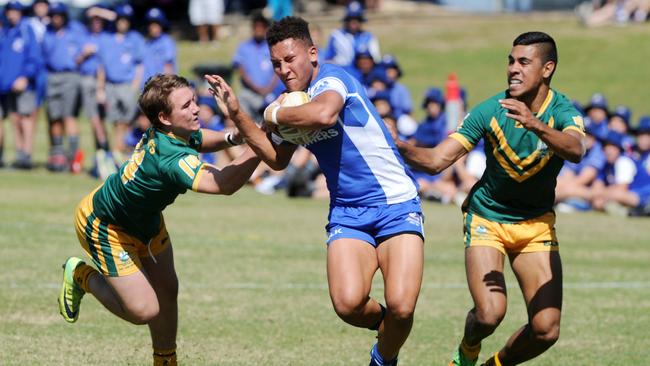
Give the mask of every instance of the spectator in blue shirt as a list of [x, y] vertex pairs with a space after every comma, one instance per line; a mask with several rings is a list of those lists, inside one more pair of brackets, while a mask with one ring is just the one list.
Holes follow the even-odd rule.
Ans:
[[623, 147], [627, 153], [631, 153], [633, 148], [635, 144], [635, 139], [629, 135], [630, 131], [630, 122], [632, 113], [629, 107], [622, 105], [618, 105], [612, 112], [608, 121], [608, 129], [618, 132], [625, 135], [623, 139]]
[[270, 53], [265, 36], [270, 23], [261, 13], [257, 13], [252, 16], [252, 30], [253, 36], [248, 40], [242, 42], [239, 46], [233, 58], [233, 68], [238, 71], [241, 79], [242, 87], [238, 96], [241, 108], [252, 117], [254, 121], [261, 122], [262, 118], [262, 112], [266, 105], [265, 100], [267, 94], [272, 93], [279, 81], [273, 70], [273, 66], [270, 59]]
[[376, 67], [376, 65], [372, 56], [369, 51], [360, 51], [355, 54], [353, 64], [345, 67], [346, 71], [355, 78], [363, 85], [367, 88], [370, 86], [370, 82], [369, 77], [372, 72]]
[[137, 113], [137, 96], [139, 92], [143, 75], [143, 58], [144, 40], [142, 36], [135, 31], [131, 30], [131, 20], [134, 14], [133, 8], [127, 4], [115, 8], [116, 17], [115, 32], [105, 36], [99, 50], [100, 67], [98, 71], [98, 91], [105, 88], [106, 98], [106, 119], [115, 125], [113, 141], [113, 157], [117, 165], [121, 165], [126, 159], [127, 148], [125, 140], [127, 136], [129, 125], [135, 118]]
[[447, 137], [446, 126], [446, 122], [444, 110], [445, 101], [443, 93], [441, 89], [433, 87], [427, 90], [422, 106], [426, 113], [425, 117], [421, 122], [413, 137], [414, 142], [417, 146], [426, 147], [434, 147]]
[[[35, 35], [40, 48], [42, 49], [42, 45], [47, 27], [50, 21], [49, 14], [49, 0], [36, 0], [32, 5], [32, 10], [33, 16], [29, 17], [27, 20]], [[41, 67], [37, 73], [35, 82], [36, 86], [37, 105], [37, 109], [34, 113], [34, 119], [39, 114], [38, 111], [44, 101], [46, 96], [47, 76], [47, 70], [44, 63], [41, 61]]]
[[24, 8], [19, 1], [11, 1], [5, 5], [4, 14], [7, 22], [0, 30], [0, 165], [4, 165], [3, 156], [3, 120], [7, 114], [13, 123], [15, 134], [16, 160], [11, 165], [15, 168], [31, 170], [35, 123], [33, 112], [37, 109], [35, 87], [36, 76], [42, 61], [40, 48], [32, 30], [22, 15]]
[[381, 54], [378, 40], [373, 34], [362, 29], [362, 25], [366, 20], [362, 5], [357, 1], [351, 1], [347, 7], [345, 16], [343, 19], [343, 28], [335, 30], [331, 33], [325, 53], [326, 60], [344, 67], [348, 67], [353, 64], [356, 53], [366, 51], [370, 53], [377, 64], [381, 61]]
[[[50, 134], [51, 148], [47, 166], [49, 170], [59, 172], [70, 169], [76, 172], [80, 172], [80, 164], [83, 156], [79, 149], [79, 132], [76, 118], [78, 111], [78, 102], [80, 79], [77, 62], [85, 44], [85, 31], [83, 26], [77, 22], [69, 19], [68, 10], [65, 4], [52, 2], [49, 9], [51, 21], [45, 34], [43, 44], [43, 57], [48, 73], [46, 96], [48, 115], [50, 119]], [[67, 153], [64, 148], [63, 139], [64, 131], [67, 137], [68, 143]]]
[[381, 66], [386, 70], [386, 74], [388, 81], [388, 86], [392, 104], [395, 111], [395, 116], [399, 119], [403, 114], [410, 115], [412, 112], [412, 100], [410, 92], [406, 86], [398, 81], [404, 75], [397, 60], [393, 55], [387, 54], [382, 59]]
[[145, 20], [147, 23], [147, 37], [143, 57], [144, 75], [142, 79], [141, 88], [144, 87], [144, 82], [152, 76], [158, 74], [172, 74], [176, 72], [176, 58], [177, 54], [175, 41], [169, 35], [166, 30], [169, 26], [168, 20], [160, 8], [150, 8], [145, 15]]

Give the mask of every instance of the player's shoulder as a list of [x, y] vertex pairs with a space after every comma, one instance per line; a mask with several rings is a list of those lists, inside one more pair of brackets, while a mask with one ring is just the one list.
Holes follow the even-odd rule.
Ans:
[[309, 88], [309, 94], [312, 96], [317, 95], [322, 91], [330, 89], [339, 92], [339, 94], [346, 95], [351, 92], [357, 92], [357, 87], [352, 76], [346, 72], [344, 68], [334, 64], [326, 63], [322, 65], [321, 64], [317, 77]]

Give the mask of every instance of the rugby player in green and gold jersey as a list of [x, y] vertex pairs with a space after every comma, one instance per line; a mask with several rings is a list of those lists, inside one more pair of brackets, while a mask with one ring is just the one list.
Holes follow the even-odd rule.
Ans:
[[165, 226], [162, 210], [189, 189], [199, 192], [230, 195], [244, 185], [261, 160], [249, 149], [222, 170], [198, 160], [198, 153], [219, 150], [234, 144], [240, 139], [237, 133], [225, 133], [200, 129], [198, 117], [199, 110], [194, 93], [186, 79], [175, 75], [156, 75], [148, 80], [138, 102], [141, 109], [153, 125], [144, 134], [130, 159], [101, 185], [82, 200], [76, 210], [75, 225], [79, 242], [94, 264], [95, 269], [76, 257], [69, 258], [64, 265], [63, 285], [59, 297], [59, 311], [66, 321], [73, 322], [78, 319], [80, 300], [85, 293], [91, 293], [110, 311], [121, 318], [135, 324], [148, 324], [152, 339], [154, 365], [176, 365], [177, 300], [178, 282], [175, 272], [171, 242]]
[[411, 165], [431, 173], [439, 173], [471, 150], [480, 139], [484, 137], [487, 167], [481, 179], [475, 184], [463, 206], [466, 275], [474, 306], [468, 313], [463, 338], [449, 365], [472, 366], [476, 364], [483, 339], [492, 334], [505, 315], [507, 302], [503, 268], [506, 255], [517, 278], [527, 306], [529, 321], [514, 333], [500, 350], [487, 360], [484, 365], [515, 365], [536, 357], [554, 344], [559, 336], [562, 299], [562, 274], [553, 208], [556, 178], [565, 160], [578, 163], [584, 154], [583, 123], [580, 115], [565, 96], [549, 87], [557, 64], [557, 52], [554, 40], [543, 32], [528, 32], [517, 37], [509, 54], [507, 71], [508, 89], [476, 106], [453, 134], [433, 149], [421, 148], [398, 142], [399, 151]]

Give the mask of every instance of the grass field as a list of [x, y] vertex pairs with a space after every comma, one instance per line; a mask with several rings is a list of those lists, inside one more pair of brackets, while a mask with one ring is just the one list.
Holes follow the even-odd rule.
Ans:
[[[181, 197], [164, 213], [174, 246], [180, 289], [179, 361], [186, 365], [367, 365], [369, 347], [374, 341], [374, 333], [345, 325], [332, 310], [326, 288], [324, 230], [327, 212], [327, 202], [287, 199], [282, 195], [262, 196], [247, 187], [232, 197], [209, 197], [191, 193]], [[77, 201], [99, 183], [85, 176], [53, 175], [41, 169], [28, 173], [0, 169], [0, 365], [150, 365], [150, 343], [147, 328], [134, 326], [115, 318], [90, 296], [84, 300], [78, 324], [67, 325], [58, 314], [56, 300], [60, 278], [60, 265], [69, 255], [83, 255], [72, 226], [72, 214]], [[456, 71], [470, 91], [470, 102], [474, 104], [504, 87], [505, 59], [513, 37], [528, 29], [545, 30], [556, 36], [560, 49], [560, 66], [554, 82], [556, 88], [583, 101], [596, 89], [608, 93], [611, 103], [629, 103], [636, 113], [650, 113], [647, 62], [650, 58], [649, 27], [636, 27], [583, 30], [570, 17], [514, 17], [462, 18], [413, 16], [407, 19], [384, 21], [369, 25], [379, 33], [384, 51], [398, 54], [416, 101], [429, 84], [442, 84], [448, 72]], [[557, 219], [566, 280], [561, 340], [547, 353], [529, 365], [645, 365], [650, 355], [650, 220], [616, 218], [598, 214], [562, 215]], [[402, 352], [400, 365], [444, 365], [461, 336], [465, 314], [471, 303], [465, 284], [461, 238], [461, 217], [458, 208], [425, 203], [427, 242], [424, 280], [413, 331]], [[508, 314], [498, 331], [484, 342], [484, 357], [498, 349], [509, 334], [526, 321], [523, 300], [510, 271], [506, 271], [510, 298]], [[186, 74], [193, 63], [227, 59], [237, 40], [245, 36], [245, 32], [212, 50], [189, 44], [180, 44], [180, 71]], [[38, 160], [44, 160], [46, 138], [40, 126]], [[381, 281], [378, 275], [373, 295], [381, 297]]]

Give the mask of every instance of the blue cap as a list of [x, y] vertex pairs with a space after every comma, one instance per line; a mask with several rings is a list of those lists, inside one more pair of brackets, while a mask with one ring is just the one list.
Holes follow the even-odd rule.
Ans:
[[369, 97], [370, 101], [374, 103], [374, 102], [378, 100], [382, 100], [386, 101], [390, 103], [390, 94], [387, 90], [375, 91], [374, 90], [370, 92], [371, 96]]
[[631, 118], [631, 114], [632, 114], [631, 110], [629, 107], [622, 105], [618, 105], [614, 110], [612, 114], [612, 116], [617, 116], [621, 118], [625, 123], [625, 124], [629, 126]]
[[612, 130], [608, 130], [606, 134], [600, 139], [603, 145], [606, 144], [614, 145], [615, 146], [622, 150], [624, 149], [625, 135], [618, 132]]
[[372, 59], [374, 63], [374, 59], [372, 55], [369, 50], [365, 49], [360, 49], [362, 50], [357, 50], [355, 53], [355, 61], [358, 59], [363, 57]]
[[396, 69], [398, 73], [398, 77], [402, 77], [402, 71], [398, 63], [396, 58], [392, 55], [390, 54], [386, 54], [382, 59], [381, 63], [383, 67], [388, 68], [394, 68]]
[[357, 1], [353, 1], [348, 4], [346, 8], [346, 12], [344, 17], [343, 20], [346, 21], [353, 19], [357, 19], [362, 22], [366, 21], [364, 14], [363, 6]]
[[641, 117], [640, 117], [637, 128], [633, 130], [634, 134], [650, 134], [650, 115], [645, 115]]
[[428, 103], [433, 102], [437, 103], [441, 105], [444, 105], [445, 101], [444, 95], [441, 89], [439, 88], [433, 87], [428, 89], [425, 95], [422, 105], [423, 108], [427, 108]]
[[607, 100], [603, 94], [599, 93], [596, 93], [592, 95], [592, 96], [589, 103], [585, 108], [585, 113], [587, 112], [591, 109], [596, 108], [602, 109], [606, 111], [608, 111], [608, 105]]
[[165, 15], [162, 10], [156, 7], [155, 7], [148, 10], [145, 15], [145, 22], [150, 23], [154, 22], [159, 24], [163, 27], [166, 27], [168, 25], [168, 21]]
[[130, 20], [133, 16], [134, 15], [134, 11], [132, 6], [128, 4], [124, 4], [120, 5], [115, 8], [115, 12], [118, 18], [126, 18]]
[[5, 11], [10, 10], [17, 10], [22, 12], [25, 8], [21, 2], [17, 1], [10, 1], [5, 5], [4, 9]]
[[380, 67], [375, 67], [369, 74], [367, 78], [368, 83], [371, 83], [375, 81], [379, 81], [387, 85], [391, 83], [387, 76], [386, 71], [384, 68]]
[[62, 15], [68, 15], [68, 9], [66, 4], [59, 2], [51, 2], [49, 6], [49, 15], [53, 15], [57, 14]]

